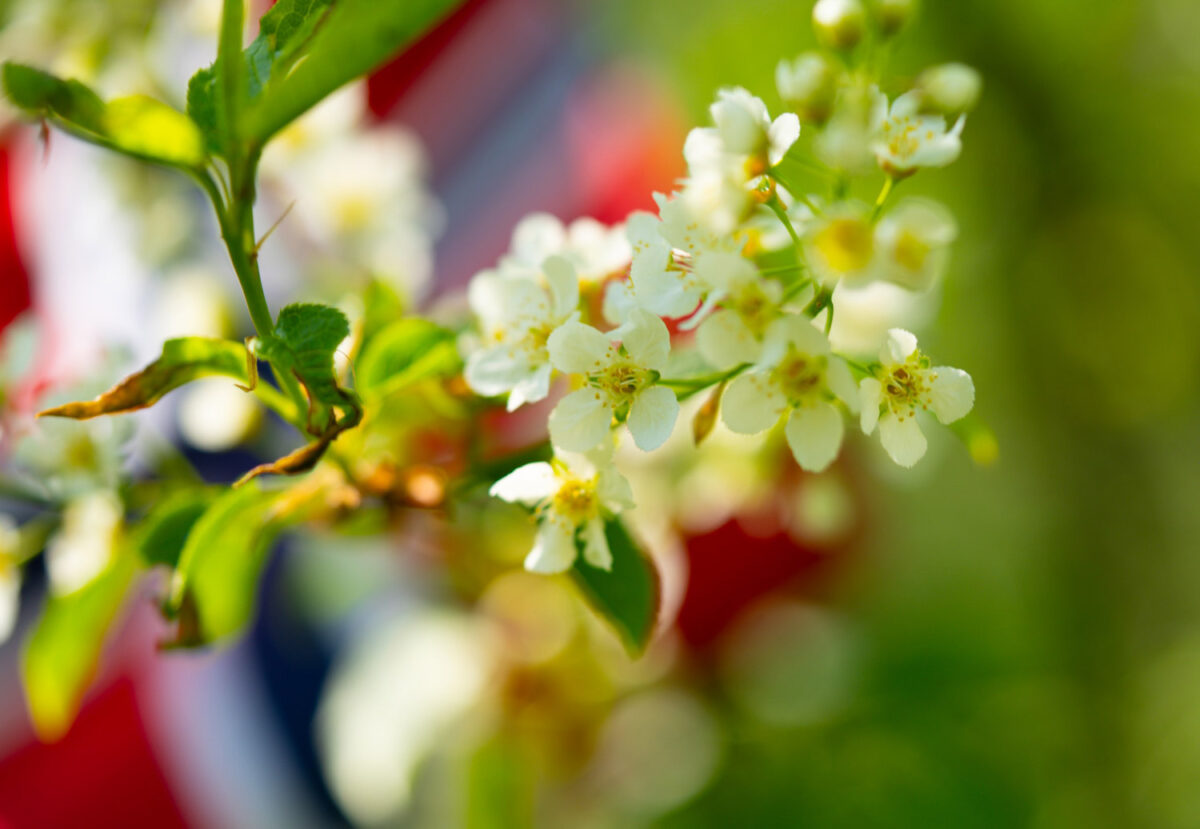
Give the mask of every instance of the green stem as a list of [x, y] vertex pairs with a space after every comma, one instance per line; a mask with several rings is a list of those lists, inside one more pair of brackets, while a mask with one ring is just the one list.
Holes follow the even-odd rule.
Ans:
[[726, 371], [693, 378], [660, 378], [656, 383], [678, 391], [677, 398], [682, 401], [710, 387], [729, 380], [751, 367], [750, 363], [743, 363]]
[[773, 195], [766, 202], [767, 207], [776, 215], [784, 226], [792, 240], [798, 252], [801, 242], [799, 237], [790, 220], [785, 209], [777, 195]]
[[871, 216], [871, 223], [876, 222], [880, 215], [884, 206], [896, 183], [896, 179], [892, 176], [888, 175], [880, 192], [876, 200]]

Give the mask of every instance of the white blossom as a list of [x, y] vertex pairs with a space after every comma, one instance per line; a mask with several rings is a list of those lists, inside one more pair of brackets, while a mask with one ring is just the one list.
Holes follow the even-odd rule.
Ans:
[[773, 426], [786, 416], [785, 437], [800, 467], [818, 473], [829, 466], [838, 454], [844, 433], [842, 416], [834, 401], [840, 399], [855, 411], [856, 389], [848, 369], [842, 360], [831, 353], [826, 338], [804, 317], [792, 315], [775, 320], [766, 336], [761, 359], [753, 369], [735, 378], [726, 389], [722, 403], [722, 419], [732, 431], [744, 434], [756, 434]]
[[736, 254], [713, 252], [698, 258], [695, 267], [695, 274], [711, 291], [706, 307], [717, 307], [711, 314], [697, 312], [703, 318], [697, 330], [697, 344], [702, 355], [717, 369], [728, 369], [743, 363], [753, 363], [759, 359], [764, 337], [771, 322], [778, 317], [783, 290], [779, 282], [764, 279], [752, 262]]
[[112, 492], [96, 491], [72, 500], [64, 510], [61, 528], [48, 544], [46, 551], [46, 564], [52, 591], [59, 595], [71, 593], [84, 587], [103, 572], [112, 560], [123, 517], [123, 508], [119, 499]]
[[841, 202], [830, 206], [808, 224], [803, 241], [805, 257], [815, 276], [826, 285], [833, 285], [839, 282], [850, 284], [863, 284], [876, 277], [878, 262], [875, 239], [875, 230], [869, 218], [867, 208], [859, 202]]
[[953, 218], [941, 205], [925, 199], [907, 199], [888, 212], [878, 223], [875, 230], [875, 243], [879, 254], [880, 276], [904, 287], [917, 291], [926, 289], [940, 276], [948, 260], [949, 247], [957, 235], [957, 228]]
[[538, 521], [538, 529], [534, 547], [525, 559], [526, 570], [543, 573], [563, 572], [571, 567], [576, 557], [576, 534], [581, 537], [585, 562], [602, 569], [611, 569], [612, 558], [605, 534], [605, 519], [634, 506], [630, 486], [611, 463], [610, 452], [592, 452], [585, 456], [559, 452], [552, 462], [530, 463], [515, 470], [491, 486], [490, 494], [509, 502], [533, 507]]
[[540, 212], [531, 214], [522, 219], [514, 229], [509, 252], [499, 260], [502, 267], [516, 267], [538, 272], [550, 256], [560, 256], [572, 264], [580, 282], [585, 285], [600, 283], [612, 275], [621, 272], [629, 265], [632, 251], [626, 237], [626, 229], [621, 225], [607, 226], [589, 217], [581, 217], [567, 225], [552, 215]]
[[796, 113], [785, 113], [772, 120], [763, 101], [740, 86], [718, 90], [718, 100], [709, 107], [715, 129], [725, 153], [749, 157], [750, 161], [750, 175], [763, 173], [766, 167], [778, 164], [798, 138], [801, 127]]
[[670, 347], [669, 332], [660, 318], [640, 309], [634, 309], [624, 325], [607, 334], [574, 320], [566, 322], [551, 335], [549, 343], [550, 362], [562, 372], [581, 376], [586, 384], [561, 399], [549, 417], [550, 438], [555, 446], [572, 451], [588, 451], [607, 440], [614, 416], [625, 418], [636, 446], [647, 452], [662, 445], [671, 433], [680, 408], [673, 391], [655, 383], [668, 358]]
[[961, 151], [961, 133], [965, 124], [965, 116], [961, 116], [951, 129], [947, 130], [946, 121], [941, 115], [920, 115], [921, 96], [919, 92], [913, 91], [896, 98], [879, 118], [880, 108], [874, 110], [876, 118], [872, 131], [874, 138], [872, 146], [878, 164], [888, 174], [899, 177], [906, 176], [921, 167], [939, 167], [948, 165], [958, 157]]
[[949, 424], [963, 417], [971, 410], [974, 400], [974, 387], [970, 376], [960, 369], [941, 366], [931, 367], [929, 359], [919, 351], [916, 337], [904, 329], [891, 329], [880, 353], [880, 366], [875, 375], [860, 381], [861, 428], [868, 436], [878, 426], [883, 447], [897, 464], [910, 468], [925, 454], [927, 442], [916, 419], [917, 410], [931, 410], [941, 423]]
[[469, 356], [464, 374], [467, 384], [478, 393], [487, 397], [507, 393], [510, 412], [525, 403], [544, 399], [548, 394], [552, 371], [548, 343], [551, 333], [562, 324], [578, 318], [579, 286], [574, 269], [565, 258], [554, 256], [545, 260], [543, 273], [530, 275], [522, 271], [484, 271], [473, 278], [468, 291], [468, 300], [479, 321], [485, 341], [483, 347]]

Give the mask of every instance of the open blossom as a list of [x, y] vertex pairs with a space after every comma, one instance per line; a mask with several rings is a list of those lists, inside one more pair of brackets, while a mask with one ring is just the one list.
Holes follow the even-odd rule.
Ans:
[[[875, 116], [873, 149], [878, 164], [885, 172], [898, 177], [909, 175], [920, 167], [939, 167], [948, 165], [958, 157], [961, 151], [961, 133], [965, 124], [965, 116], [961, 116], [951, 129], [947, 130], [946, 121], [941, 115], [920, 115], [921, 95], [917, 92], [910, 92], [896, 98], [888, 108], [877, 105], [874, 111]], [[883, 93], [876, 93], [881, 99]]]
[[880, 277], [912, 290], [925, 290], [941, 275], [947, 261], [950, 246], [957, 234], [957, 229], [952, 216], [938, 203], [922, 199], [907, 199], [888, 212], [878, 223], [875, 230], [875, 240], [880, 259]]
[[636, 212], [630, 215], [626, 223], [626, 231], [633, 254], [629, 281], [609, 283], [604, 302], [604, 316], [616, 325], [626, 322], [633, 308], [639, 307], [661, 317], [676, 318], [685, 316], [695, 310], [704, 295], [702, 286], [693, 274], [675, 262], [671, 245], [660, 231], [661, 223], [658, 217], [646, 212]]
[[876, 276], [878, 263], [874, 229], [865, 206], [857, 202], [842, 202], [830, 206], [806, 226], [803, 242], [805, 257], [817, 278], [827, 286], [842, 282], [853, 285], [866, 283]]
[[519, 467], [493, 485], [489, 493], [506, 501], [533, 507], [539, 523], [534, 547], [525, 559], [525, 568], [533, 572], [554, 573], [570, 569], [576, 557], [576, 533], [581, 537], [585, 562], [602, 569], [611, 569], [612, 558], [605, 534], [605, 519], [634, 506], [630, 486], [603, 453], [595, 452], [585, 456], [558, 454], [552, 463], [538, 462]]
[[572, 264], [580, 282], [584, 284], [599, 283], [612, 274], [622, 271], [630, 263], [631, 251], [624, 227], [618, 225], [609, 227], [589, 217], [581, 217], [567, 225], [552, 215], [545, 213], [533, 213], [522, 219], [514, 229], [509, 253], [501, 258], [501, 267], [511, 267], [539, 272], [547, 258], [559, 255]]
[[751, 261], [736, 254], [714, 252], [698, 257], [695, 266], [695, 275], [711, 289], [706, 307], [717, 307], [711, 314], [704, 314], [697, 330], [697, 344], [702, 355], [717, 369], [727, 369], [743, 363], [753, 363], [759, 359], [764, 338], [771, 322], [779, 316], [779, 305], [784, 291], [779, 282], [764, 279]]
[[764, 102], [740, 86], [718, 90], [718, 100], [709, 107], [715, 127], [711, 129], [719, 138], [725, 152], [748, 157], [747, 174], [759, 175], [768, 167], [779, 163], [799, 137], [800, 127], [798, 116], [794, 113], [784, 113], [772, 121]]
[[543, 265], [544, 284], [524, 272], [486, 271], [475, 276], [469, 288], [468, 299], [479, 321], [485, 340], [485, 345], [467, 359], [464, 376], [469, 386], [480, 395], [491, 396], [508, 393], [508, 411], [514, 410], [524, 403], [544, 399], [548, 394], [552, 369], [547, 342], [555, 328], [578, 317], [579, 287], [574, 268], [562, 257], [549, 257]]
[[793, 315], [777, 319], [768, 330], [760, 362], [751, 370], [735, 378], [726, 390], [722, 403], [722, 419], [732, 431], [744, 434], [756, 434], [773, 426], [786, 416], [785, 437], [800, 467], [813, 472], [823, 471], [838, 456], [844, 433], [842, 415], [834, 401], [839, 398], [853, 410], [857, 391], [849, 371], [843, 361], [831, 353], [826, 338], [805, 318]]
[[940, 366], [931, 367], [929, 359], [918, 350], [916, 337], [904, 329], [891, 329], [880, 353], [881, 365], [875, 376], [863, 379], [860, 384], [861, 426], [864, 433], [871, 434], [878, 425], [882, 445], [896, 463], [910, 468], [925, 454], [927, 442], [916, 419], [917, 410], [929, 410], [945, 425], [962, 418], [971, 410], [974, 400], [974, 387], [970, 376], [960, 369]]
[[588, 451], [607, 440], [614, 416], [625, 418], [636, 446], [645, 451], [657, 448], [669, 437], [680, 409], [673, 390], [655, 383], [669, 356], [670, 345], [669, 332], [660, 318], [640, 309], [633, 309], [626, 324], [606, 334], [577, 321], [569, 321], [550, 335], [549, 348], [551, 363], [562, 372], [582, 376], [587, 384], [561, 399], [549, 417], [550, 437], [555, 446], [572, 451]]

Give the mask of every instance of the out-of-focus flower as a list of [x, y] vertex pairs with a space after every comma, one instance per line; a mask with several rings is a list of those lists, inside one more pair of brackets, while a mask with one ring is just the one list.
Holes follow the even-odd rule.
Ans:
[[963, 417], [971, 410], [974, 400], [974, 387], [970, 376], [960, 369], [941, 366], [931, 367], [929, 359], [919, 351], [916, 336], [902, 329], [892, 329], [880, 354], [881, 366], [874, 377], [865, 378], [860, 383], [861, 426], [864, 433], [870, 435], [878, 424], [882, 446], [899, 466], [911, 467], [925, 455], [927, 442], [916, 420], [917, 410], [929, 410], [945, 425]]
[[908, 199], [893, 208], [879, 221], [875, 231], [875, 240], [879, 255], [881, 277], [907, 288], [918, 291], [926, 289], [941, 275], [948, 259], [949, 247], [957, 235], [957, 228], [952, 216], [940, 205], [929, 200]]
[[823, 471], [838, 455], [844, 432], [843, 417], [834, 402], [839, 398], [853, 409], [855, 405], [855, 387], [848, 369], [841, 359], [831, 354], [825, 337], [801, 316], [786, 316], [774, 322], [766, 335], [761, 360], [752, 370], [734, 379], [725, 392], [722, 407], [722, 419], [731, 430], [745, 434], [756, 434], [774, 426], [786, 413], [785, 437], [801, 468], [815, 472]]
[[662, 319], [636, 308], [625, 324], [608, 334], [576, 321], [569, 321], [550, 334], [549, 353], [553, 366], [564, 373], [582, 375], [587, 385], [563, 397], [549, 417], [550, 438], [556, 446], [572, 451], [588, 451], [607, 440], [613, 416], [625, 418], [636, 445], [647, 452], [658, 447], [669, 437], [680, 407], [672, 390], [655, 384], [659, 372], [665, 367], [670, 352], [670, 336]]
[[576, 557], [575, 535], [578, 531], [582, 536], [584, 559], [593, 566], [607, 570], [611, 568], [612, 558], [605, 534], [604, 520], [634, 506], [630, 486], [611, 463], [611, 452], [595, 452], [585, 455], [559, 454], [552, 463], [538, 462], [520, 467], [495, 483], [489, 493], [503, 500], [535, 508], [539, 526], [534, 546], [525, 560], [526, 570], [543, 573], [563, 572], [571, 567]]
[[756, 362], [760, 356], [763, 339], [771, 322], [778, 317], [783, 290], [779, 282], [763, 279], [755, 265], [744, 257], [733, 254], [714, 252], [699, 257], [695, 264], [695, 275], [712, 289], [707, 305], [719, 303], [720, 308], [703, 319], [697, 331], [697, 344], [705, 359], [718, 369], [731, 368], [739, 364]]
[[965, 124], [965, 116], [961, 116], [951, 129], [947, 129], [945, 120], [942, 116], [920, 114], [922, 95], [913, 90], [898, 97], [888, 107], [885, 114], [874, 123], [872, 131], [875, 137], [872, 145], [878, 165], [890, 175], [898, 177], [907, 176], [921, 167], [939, 167], [948, 165], [958, 157], [961, 151], [961, 134]]
[[836, 96], [838, 72], [836, 67], [829, 57], [819, 52], [808, 52], [789, 60], [783, 60], [777, 65], [775, 76], [777, 90], [787, 106], [793, 109], [804, 122], [820, 124], [825, 122], [831, 114]]
[[839, 49], [851, 49], [862, 40], [866, 30], [866, 12], [862, 0], [819, 0], [813, 7], [812, 16], [813, 26], [818, 37], [825, 45]]
[[780, 161], [799, 137], [800, 123], [796, 113], [784, 113], [772, 120], [764, 102], [740, 86], [718, 90], [718, 100], [711, 105], [710, 111], [715, 127], [711, 128], [719, 139], [724, 152], [749, 158], [747, 173], [757, 175]]
[[205, 451], [216, 452], [231, 449], [247, 439], [261, 421], [261, 411], [253, 395], [244, 392], [228, 380], [211, 378], [194, 382], [182, 391], [179, 402], [178, 421], [181, 434], [190, 445]]
[[982, 79], [978, 72], [971, 67], [960, 63], [948, 63], [926, 69], [918, 78], [917, 89], [921, 96], [921, 110], [953, 117], [972, 110], [977, 103], [982, 91]]
[[898, 32], [907, 24], [914, 14], [916, 0], [875, 0], [873, 6], [876, 20], [881, 33], [886, 37], [890, 37]]
[[874, 278], [879, 270], [875, 239], [875, 229], [870, 221], [866, 207], [858, 202], [840, 202], [827, 208], [807, 226], [803, 242], [806, 259], [817, 278], [827, 285], [833, 285], [839, 282], [850, 284], [862, 284]]
[[112, 560], [118, 535], [123, 519], [123, 508], [120, 500], [111, 491], [97, 491], [82, 496], [70, 502], [64, 510], [61, 528], [48, 544], [46, 551], [46, 563], [51, 586], [55, 594], [64, 595], [83, 588], [104, 571]]
[[632, 251], [623, 225], [607, 226], [589, 217], [582, 217], [566, 225], [554, 216], [544, 213], [534, 213], [523, 218], [514, 229], [509, 252], [499, 260], [502, 267], [519, 268], [539, 272], [548, 258], [558, 256], [567, 260], [573, 266], [581, 284], [587, 286], [600, 283], [613, 274], [621, 272], [630, 262]]
[[545, 260], [541, 272], [486, 271], [474, 276], [467, 296], [483, 330], [486, 344], [467, 359], [465, 380], [477, 393], [488, 396], [508, 393], [508, 408], [510, 412], [527, 402], [535, 402], [547, 397], [552, 371], [551, 356], [548, 344], [551, 335], [560, 325], [578, 318], [579, 284], [574, 269], [566, 259], [555, 255]]

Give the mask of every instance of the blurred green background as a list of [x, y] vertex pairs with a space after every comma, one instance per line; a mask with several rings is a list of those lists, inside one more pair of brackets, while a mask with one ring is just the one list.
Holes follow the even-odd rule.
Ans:
[[[969, 118], [961, 161], [904, 185], [949, 204], [961, 227], [931, 348], [974, 374], [978, 413], [994, 427], [1001, 446], [999, 463], [983, 470], [951, 451], [875, 497], [867, 553], [843, 584], [839, 604], [862, 639], [861, 684], [839, 715], [818, 725], [734, 733], [722, 779], [667, 825], [1200, 827], [1200, 233], [1200, 151], [1200, 5], [1190, 0], [927, 0], [892, 57], [892, 71], [910, 77], [930, 62], [965, 61], [986, 78], [982, 104]], [[652, 64], [669, 79], [699, 124], [717, 86], [737, 83], [763, 94], [774, 109], [773, 72], [777, 59], [813, 47], [808, 3], [784, 0], [618, 0], [601, 12], [610, 48]]]

